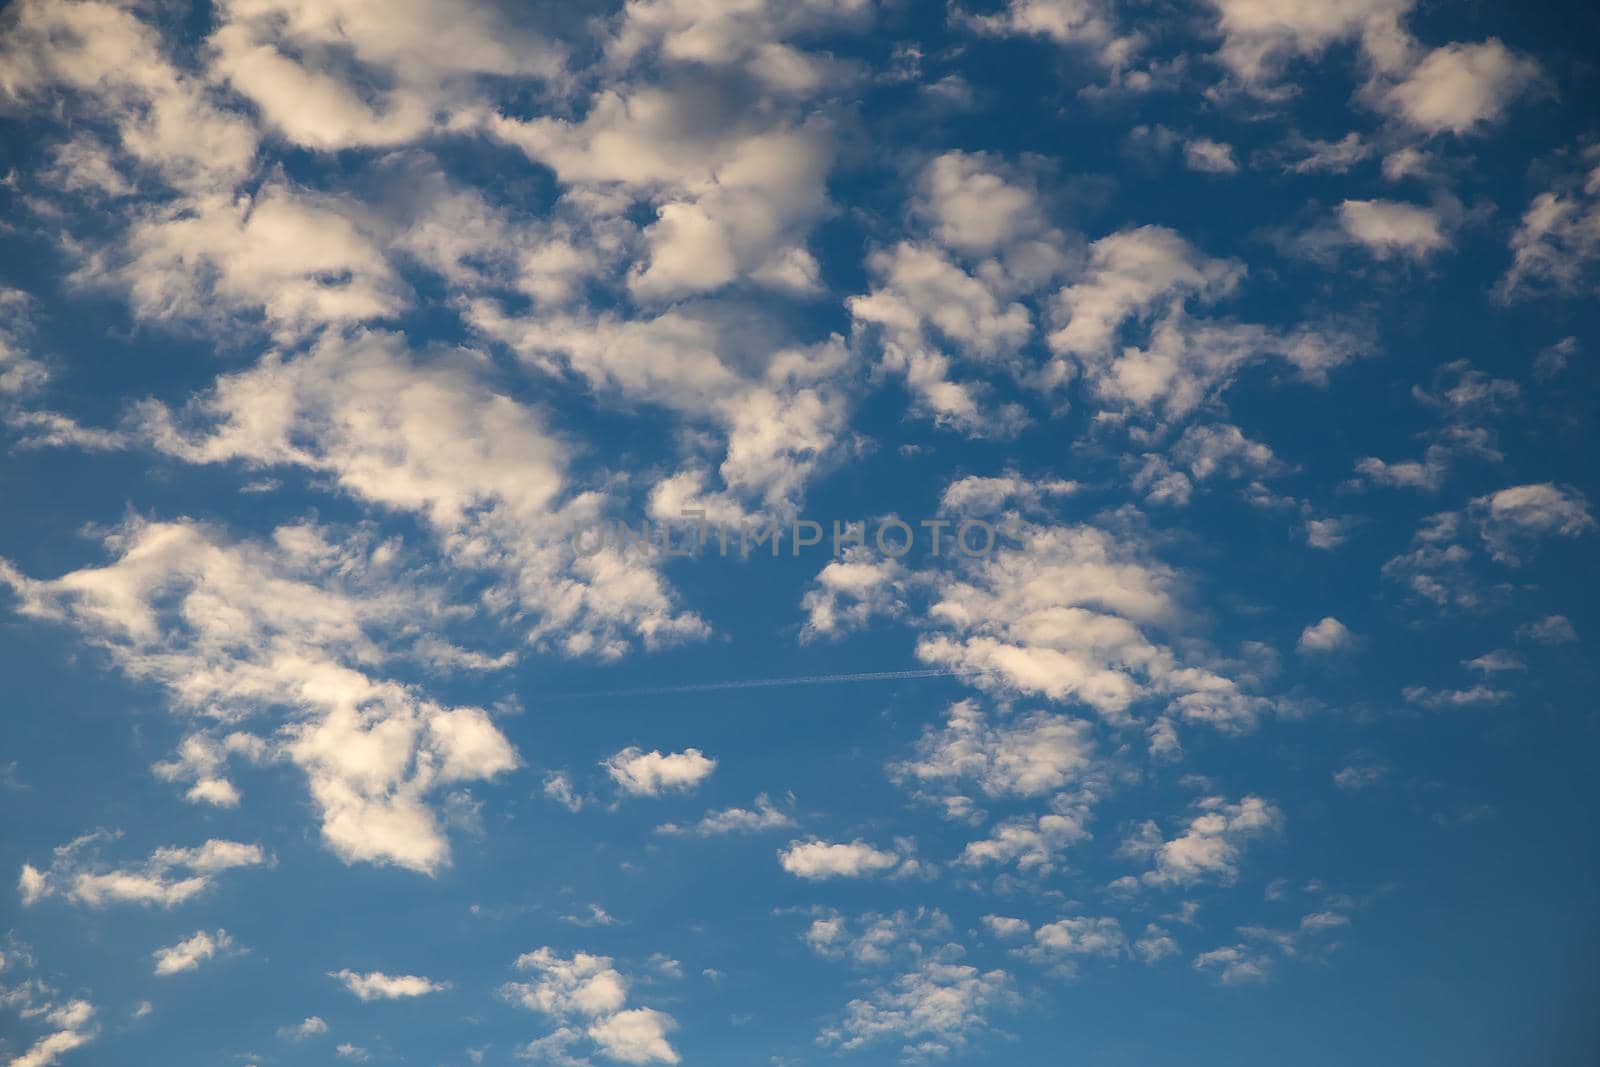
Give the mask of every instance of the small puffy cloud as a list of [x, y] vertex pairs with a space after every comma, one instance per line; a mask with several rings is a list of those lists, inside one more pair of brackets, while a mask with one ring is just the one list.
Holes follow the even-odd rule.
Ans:
[[1180, 577], [1173, 570], [1148, 556], [1138, 538], [1088, 525], [1019, 528], [1015, 547], [1005, 546], [963, 568], [940, 571], [917, 654], [926, 663], [972, 673], [974, 685], [1012, 697], [1021, 695], [1086, 705], [1111, 722], [1125, 722], [1134, 701], [1162, 697], [1175, 715], [1232, 730], [1251, 726], [1266, 702], [1244, 691], [1238, 683], [1201, 663], [1190, 663], [1154, 639], [1152, 631], [1180, 622], [1183, 614], [1173, 593]]
[[343, 1059], [349, 1060], [353, 1062], [368, 1062], [371, 1058], [370, 1051], [364, 1047], [355, 1045], [349, 1042], [344, 1042], [337, 1045], [335, 1049], [336, 1055]]
[[882, 966], [897, 958], [917, 957], [950, 935], [952, 926], [947, 915], [937, 909], [918, 909], [911, 912], [901, 910], [887, 915], [869, 912], [853, 920], [832, 911], [814, 919], [801, 936], [801, 940], [822, 958], [850, 961], [863, 966]]
[[1302, 57], [1315, 58], [1337, 43], [1359, 41], [1367, 55], [1380, 64], [1390, 64], [1407, 46], [1400, 22], [1415, 0], [1209, 0], [1209, 6], [1214, 9], [1222, 42], [1218, 58], [1242, 83], [1265, 94], [1279, 91], [1273, 83], [1291, 60]]
[[1503, 672], [1525, 670], [1526, 665], [1519, 656], [1509, 650], [1497, 649], [1471, 659], [1463, 660], [1463, 666], [1487, 676]]
[[1382, 93], [1383, 107], [1427, 133], [1465, 134], [1499, 119], [1513, 102], [1540, 79], [1540, 66], [1531, 59], [1513, 52], [1495, 38], [1480, 43], [1444, 45], [1427, 54], [1403, 79]]
[[1300, 651], [1313, 653], [1338, 651], [1350, 647], [1354, 641], [1354, 637], [1344, 624], [1332, 616], [1328, 616], [1304, 629], [1300, 636], [1297, 646]]
[[1013, 471], [998, 476], [969, 476], [957, 479], [947, 485], [941, 496], [940, 513], [977, 516], [997, 516], [1010, 507], [1029, 512], [1040, 510], [1050, 500], [1075, 494], [1083, 487], [1078, 482], [1058, 479], [1028, 479]]
[[1377, 259], [1401, 258], [1424, 259], [1436, 252], [1449, 247], [1450, 241], [1439, 212], [1433, 209], [1403, 202], [1383, 200], [1346, 200], [1339, 206], [1338, 223], [1348, 238], [1362, 246]]
[[1550, 536], [1575, 538], [1590, 532], [1596, 527], [1586, 499], [1574, 490], [1560, 488], [1549, 482], [1510, 487], [1472, 500], [1469, 510], [1491, 555], [1502, 562], [1514, 565], [1520, 562], [1518, 554], [1521, 544]]
[[1033, 944], [1029, 954], [1037, 959], [1066, 962], [1072, 957], [1094, 956], [1114, 959], [1124, 956], [1128, 950], [1128, 943], [1118, 921], [1113, 918], [1067, 917], [1039, 926], [1033, 933]]
[[564, 1050], [581, 1039], [579, 1026], [601, 1055], [628, 1064], [678, 1063], [680, 1058], [666, 1037], [677, 1026], [671, 1015], [649, 1008], [627, 1008], [629, 982], [615, 967], [611, 958], [580, 952], [565, 958], [546, 946], [518, 957], [514, 966], [530, 975], [530, 981], [506, 983], [499, 992], [505, 999], [547, 1016], [561, 1024], [556, 1033], [524, 1049], [531, 1055]]
[[543, 782], [544, 795], [564, 807], [570, 812], [577, 813], [584, 805], [586, 799], [577, 792], [569, 774], [564, 771], [555, 771], [547, 774]]
[[1184, 161], [1188, 169], [1202, 173], [1215, 174], [1233, 174], [1238, 172], [1239, 168], [1231, 145], [1205, 138], [1194, 138], [1184, 143]]
[[895, 559], [874, 556], [866, 550], [851, 548], [843, 558], [831, 561], [822, 568], [803, 597], [801, 605], [807, 616], [801, 635], [802, 640], [809, 641], [821, 637], [838, 637], [867, 624], [874, 616], [894, 616], [903, 612], [907, 572]]
[[991, 827], [988, 837], [969, 842], [964, 848], [957, 862], [967, 866], [1014, 863], [1023, 874], [1047, 875], [1055, 869], [1059, 856], [1070, 846], [1091, 836], [1085, 828], [1088, 817], [1087, 805], [1071, 803], [1064, 798], [1058, 798], [1053, 807], [1060, 809], [1036, 816], [1020, 816], [1005, 820]]
[[676, 1024], [671, 1015], [649, 1008], [637, 1008], [620, 1011], [591, 1023], [586, 1032], [602, 1054], [620, 1062], [632, 1064], [664, 1063], [675, 1064], [681, 1059], [666, 1037]]
[[884, 873], [900, 866], [903, 859], [898, 853], [879, 849], [859, 839], [848, 843], [833, 843], [818, 839], [803, 842], [797, 841], [778, 853], [780, 865], [789, 873], [807, 880], [823, 880], [835, 878], [856, 878]]
[[657, 796], [670, 791], [688, 791], [694, 789], [716, 769], [717, 761], [694, 748], [664, 754], [657, 750], [646, 752], [634, 745], [616, 753], [602, 762], [610, 777], [624, 793], [634, 796]]
[[213, 932], [199, 931], [192, 936], [171, 946], [158, 949], [154, 952], [155, 974], [162, 976], [177, 974], [197, 969], [201, 963], [233, 948], [233, 939], [224, 929]]
[[1569, 620], [1564, 615], [1550, 615], [1519, 628], [1518, 635], [1538, 643], [1552, 646], [1577, 642], [1578, 636]]
[[300, 1023], [280, 1028], [278, 1036], [290, 1040], [301, 1040], [326, 1033], [330, 1029], [325, 1020], [318, 1016], [309, 1016]]
[[999, 36], [1027, 36], [1044, 38], [1059, 45], [1083, 48], [1091, 52], [1106, 67], [1119, 68], [1131, 59], [1142, 42], [1138, 34], [1119, 30], [1112, 4], [1102, 0], [1007, 0], [1002, 9], [991, 14], [965, 16], [966, 22], [979, 32]]
[[1030, 924], [1025, 920], [1019, 918], [995, 915], [984, 915], [981, 919], [984, 925], [994, 936], [1009, 939], [1025, 936], [1031, 932]]
[[953, 790], [969, 783], [988, 796], [1037, 796], [1053, 792], [1087, 775], [1095, 766], [1095, 753], [1088, 722], [1040, 711], [991, 722], [974, 700], [964, 700], [950, 706], [944, 726], [927, 728], [916, 744], [914, 758], [892, 764], [889, 771], [896, 781], [925, 789]]
[[390, 999], [410, 999], [442, 991], [448, 988], [448, 984], [437, 982], [417, 975], [391, 975], [377, 971], [362, 974], [348, 969], [343, 969], [329, 974], [360, 1000], [367, 1001]]
[[1318, 518], [1308, 519], [1305, 524], [1305, 535], [1307, 544], [1314, 549], [1332, 550], [1337, 548], [1347, 540], [1353, 523], [1351, 519], [1343, 517]]
[[1147, 924], [1143, 934], [1133, 945], [1133, 951], [1145, 964], [1153, 964], [1162, 959], [1180, 952], [1181, 948], [1177, 941], [1163, 928], [1154, 924]]
[[735, 807], [709, 812], [695, 824], [688, 826], [667, 823], [657, 827], [657, 832], [662, 834], [707, 837], [739, 833], [752, 833], [796, 826], [796, 821], [791, 813], [777, 807], [765, 793], [756, 797], [753, 809]]
[[1158, 827], [1151, 823], [1145, 824], [1140, 835], [1124, 844], [1124, 853], [1151, 855], [1155, 865], [1141, 877], [1146, 884], [1158, 886], [1189, 885], [1205, 881], [1231, 882], [1237, 877], [1239, 860], [1244, 847], [1248, 842], [1281, 829], [1284, 819], [1281, 810], [1274, 804], [1255, 796], [1248, 796], [1235, 804], [1218, 797], [1206, 797], [1196, 803], [1201, 813], [1193, 818], [1181, 834], [1169, 840], [1163, 840]]
[[988, 1014], [1015, 1001], [1011, 975], [999, 970], [981, 972], [976, 967], [929, 958], [914, 968], [848, 1002], [841, 1021], [824, 1029], [819, 1039], [823, 1044], [836, 1046], [842, 1051], [853, 1051], [883, 1041], [902, 1042], [902, 1055], [908, 1059], [936, 1058], [965, 1048], [973, 1037], [989, 1028]]

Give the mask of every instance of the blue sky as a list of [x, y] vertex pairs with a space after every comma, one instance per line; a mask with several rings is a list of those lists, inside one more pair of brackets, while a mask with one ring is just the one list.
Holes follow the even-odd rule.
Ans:
[[0, 10], [0, 536], [1, 1058], [14, 1065], [522, 1064], [1592, 1064], [1600, 1051], [1594, 710], [1596, 385], [1600, 282], [1600, 15], [1582, 5], [1425, 4], [1407, 0], [1034, 0], [948, 5], [839, 0], [638, 0], [620, 5], [247, 0], [209, 4], [22, 0]]

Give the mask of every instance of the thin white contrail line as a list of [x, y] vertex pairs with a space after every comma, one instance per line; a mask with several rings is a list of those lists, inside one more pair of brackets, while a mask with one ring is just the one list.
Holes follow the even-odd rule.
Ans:
[[942, 668], [891, 671], [827, 674], [686, 684], [671, 686], [546, 694], [539, 698], [544, 700], [655, 695], [775, 687], [831, 684], [960, 676], [973, 676], [993, 672]]

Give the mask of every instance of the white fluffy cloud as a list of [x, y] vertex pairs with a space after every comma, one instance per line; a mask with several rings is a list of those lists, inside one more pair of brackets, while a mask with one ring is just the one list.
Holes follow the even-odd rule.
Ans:
[[1179, 624], [1182, 612], [1174, 596], [1177, 573], [1140, 552], [1136, 541], [1093, 526], [1019, 527], [1017, 547], [1003, 547], [965, 569], [940, 574], [916, 652], [924, 662], [968, 672], [978, 687], [1085, 704], [1112, 722], [1129, 722], [1134, 703], [1158, 697], [1182, 717], [1231, 729], [1248, 726], [1266, 705], [1263, 699], [1245, 693], [1234, 681], [1203, 665], [1189, 665], [1149, 632]]
[[95, 858], [100, 846], [119, 835], [99, 830], [55, 848], [50, 866], [42, 870], [25, 863], [18, 882], [24, 907], [59, 893], [74, 901], [94, 908], [123, 902], [171, 908], [212, 888], [216, 875], [230, 870], [264, 865], [269, 859], [259, 845], [213, 838], [196, 847], [165, 846], [157, 849], [141, 863], [112, 867]]
[[1301, 652], [1321, 653], [1336, 652], [1349, 647], [1354, 642], [1354, 637], [1346, 626], [1336, 618], [1328, 616], [1316, 623], [1307, 626], [1300, 635], [1297, 646]]
[[1246, 271], [1242, 262], [1206, 257], [1175, 231], [1160, 226], [1143, 226], [1105, 236], [1091, 244], [1087, 264], [1055, 297], [1051, 312], [1056, 325], [1047, 339], [1054, 358], [1043, 373], [1042, 382], [1056, 386], [1080, 376], [1090, 395], [1108, 411], [1173, 420], [1183, 418], [1224, 391], [1242, 368], [1271, 356], [1284, 360], [1310, 381], [1322, 380], [1328, 370], [1359, 355], [1364, 346], [1343, 329], [1304, 326], [1285, 332], [1257, 325], [1190, 318], [1187, 305], [1212, 303], [1236, 291]]
[[230, 935], [224, 930], [219, 929], [213, 933], [198, 931], [192, 936], [173, 945], [157, 949], [154, 954], [155, 964], [154, 972], [159, 976], [172, 975], [197, 969], [201, 963], [233, 948], [234, 943]]
[[1220, 797], [1206, 797], [1196, 803], [1200, 811], [1177, 837], [1165, 841], [1154, 823], [1146, 824], [1139, 837], [1129, 841], [1123, 848], [1129, 853], [1151, 855], [1154, 866], [1141, 877], [1145, 883], [1154, 886], [1189, 885], [1205, 881], [1231, 882], [1238, 876], [1238, 864], [1244, 847], [1248, 842], [1281, 829], [1284, 819], [1280, 808], [1258, 797], [1248, 796], [1235, 804]]
[[1461, 135], [1498, 120], [1507, 108], [1541, 76], [1538, 63], [1509, 49], [1497, 39], [1474, 44], [1451, 44], [1432, 50], [1381, 96], [1385, 107], [1414, 126], [1430, 134], [1446, 132]]
[[1057, 791], [1089, 774], [1096, 767], [1095, 750], [1088, 723], [1065, 716], [1039, 711], [991, 723], [975, 700], [962, 700], [949, 708], [947, 721], [941, 728], [927, 727], [917, 744], [914, 757], [891, 765], [891, 774], [899, 781], [922, 789], [955, 790], [970, 782], [989, 797], [1012, 795], [1038, 796]]
[[391, 975], [377, 971], [361, 973], [346, 969], [331, 973], [330, 976], [336, 979], [361, 1001], [411, 999], [442, 991], [448, 988], [448, 984], [415, 975]]
[[1500, 561], [1516, 565], [1524, 545], [1544, 537], [1576, 538], [1594, 530], [1596, 525], [1585, 498], [1576, 492], [1546, 482], [1511, 487], [1473, 499], [1469, 512], [1491, 554]]
[[[393, 547], [360, 540], [336, 545], [315, 527], [281, 527], [269, 543], [231, 543], [216, 532], [191, 523], [134, 523], [109, 538], [119, 559], [104, 567], [86, 568], [51, 581], [33, 581], [1, 567], [0, 576], [21, 594], [24, 613], [68, 622], [110, 652], [126, 673], [164, 685], [178, 713], [199, 718], [276, 720], [279, 736], [270, 749], [302, 769], [321, 815], [324, 842], [348, 862], [379, 862], [430, 873], [448, 861], [449, 847], [428, 799], [440, 787], [493, 778], [518, 766], [516, 753], [482, 708], [440, 706], [406, 686], [369, 673], [387, 657], [375, 639], [398, 636], [439, 606], [400, 578]], [[225, 782], [210, 765], [196, 767], [201, 781]]]
[[1401, 202], [1382, 200], [1346, 200], [1339, 207], [1339, 224], [1350, 240], [1361, 245], [1375, 258], [1386, 259], [1396, 256], [1422, 260], [1449, 246], [1450, 241], [1443, 227], [1443, 221], [1435, 210]]
[[1291, 59], [1317, 56], [1336, 43], [1353, 40], [1361, 42], [1368, 54], [1383, 63], [1393, 62], [1406, 45], [1399, 21], [1411, 8], [1414, 0], [1209, 0], [1217, 15], [1217, 26], [1223, 40], [1219, 55], [1223, 63], [1242, 81], [1261, 86], [1276, 79]]
[[903, 857], [897, 852], [880, 849], [859, 839], [848, 843], [838, 843], [813, 839], [808, 841], [796, 841], [778, 853], [780, 865], [787, 872], [805, 880], [815, 881], [836, 878], [856, 878], [885, 873], [901, 866]]
[[596, 528], [605, 512], [603, 496], [574, 488], [566, 472], [567, 451], [545, 428], [541, 414], [492, 389], [466, 358], [419, 361], [391, 334], [363, 334], [350, 339], [327, 339], [299, 357], [269, 356], [254, 368], [222, 379], [181, 415], [150, 407], [145, 414], [146, 431], [158, 447], [190, 462], [299, 467], [332, 477], [345, 493], [379, 508], [415, 513], [433, 529], [445, 551], [463, 566], [499, 572], [505, 585], [499, 597], [531, 610], [534, 640], [555, 643], [570, 654], [621, 655], [630, 635], [655, 643], [702, 635], [704, 622], [675, 608], [670, 594], [647, 560], [627, 555], [613, 543], [582, 554], [571, 547], [575, 533]]
[[639, 748], [630, 746], [607, 758], [602, 765], [621, 791], [634, 796], [658, 796], [667, 792], [684, 792], [694, 789], [716, 769], [717, 761], [694, 748], [664, 754], [655, 750], [646, 752]]
[[614, 966], [611, 958], [579, 952], [565, 958], [546, 946], [520, 956], [515, 963], [517, 970], [531, 973], [532, 981], [506, 983], [501, 989], [502, 997], [556, 1021], [561, 1028], [528, 1048], [564, 1048], [579, 1040], [578, 1025], [602, 1056], [627, 1064], [678, 1063], [680, 1058], [666, 1036], [677, 1026], [671, 1015], [649, 1008], [627, 1008], [628, 981]]
[[1012, 976], [1001, 970], [981, 971], [973, 966], [929, 958], [916, 969], [904, 973], [846, 1005], [842, 1021], [824, 1030], [820, 1040], [846, 1051], [855, 1050], [882, 1041], [899, 1041], [907, 1058], [934, 1058], [961, 1049], [977, 1034], [988, 1028], [989, 1013], [1013, 1002]]

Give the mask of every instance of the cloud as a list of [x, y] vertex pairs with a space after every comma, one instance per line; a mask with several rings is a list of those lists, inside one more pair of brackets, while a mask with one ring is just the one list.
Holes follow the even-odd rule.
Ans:
[[1513, 697], [1510, 692], [1479, 684], [1468, 688], [1449, 690], [1437, 690], [1421, 686], [1407, 686], [1402, 694], [1406, 702], [1430, 709], [1454, 708], [1505, 703]]
[[1132, 704], [1152, 698], [1162, 699], [1179, 716], [1233, 730], [1249, 726], [1266, 704], [1207, 666], [1183, 664], [1171, 649], [1153, 640], [1149, 631], [1177, 625], [1184, 616], [1174, 596], [1179, 577], [1172, 569], [1146, 556], [1137, 540], [1090, 525], [1049, 527], [1024, 525], [1015, 530], [1016, 547], [1000, 547], [990, 555], [935, 576], [935, 599], [926, 612], [916, 654], [924, 662], [971, 673], [973, 685], [993, 691], [1023, 694], [1085, 704], [1113, 723], [1128, 721]]
[[563, 771], [557, 771], [546, 774], [543, 784], [543, 794], [575, 814], [583, 808], [586, 798], [578, 794], [575, 789], [569, 774]]
[[1366, 346], [1358, 336], [1342, 328], [1301, 326], [1286, 332], [1253, 324], [1190, 319], [1186, 306], [1212, 303], [1236, 292], [1246, 272], [1242, 262], [1206, 257], [1175, 231], [1157, 225], [1115, 232], [1092, 243], [1085, 268], [1055, 296], [1050, 309], [1054, 328], [1046, 338], [1054, 357], [1041, 373], [1040, 382], [1054, 387], [1081, 376], [1089, 395], [1108, 411], [1172, 421], [1186, 417], [1222, 392], [1242, 368], [1272, 355], [1287, 362], [1309, 381], [1321, 381], [1329, 369], [1357, 357]]
[[1042, 925], [1033, 931], [1033, 945], [1030, 955], [1038, 960], [1068, 961], [1075, 957], [1098, 957], [1115, 959], [1128, 954], [1128, 943], [1116, 918], [1068, 917]]
[[1399, 21], [1411, 9], [1413, 0], [1237, 0], [1208, 0], [1216, 12], [1218, 32], [1223, 36], [1218, 58], [1242, 83], [1267, 91], [1292, 59], [1317, 57], [1334, 44], [1357, 40], [1369, 55], [1383, 62], [1392, 61], [1406, 43]]
[[869, 255], [868, 266], [875, 282], [871, 292], [845, 300], [858, 336], [877, 338], [883, 368], [903, 377], [920, 410], [938, 425], [978, 436], [1008, 436], [1020, 427], [1021, 409], [992, 402], [983, 382], [950, 380], [959, 362], [974, 369], [1013, 366], [1018, 351], [1034, 332], [1033, 318], [1027, 308], [990, 280], [967, 272], [936, 246], [907, 241]]
[[1332, 776], [1337, 787], [1349, 791], [1358, 791], [1375, 786], [1387, 776], [1388, 770], [1384, 765], [1365, 763], [1355, 763], [1342, 768]]
[[574, 655], [621, 656], [631, 636], [654, 645], [700, 636], [706, 629], [702, 620], [675, 610], [671, 595], [646, 560], [608, 544], [580, 555], [571, 547], [576, 533], [598, 527], [606, 504], [602, 495], [575, 489], [567, 473], [567, 448], [546, 429], [544, 415], [493, 389], [469, 358], [420, 359], [396, 334], [366, 333], [324, 340], [300, 356], [269, 355], [249, 370], [224, 377], [180, 414], [152, 405], [143, 410], [146, 433], [159, 449], [197, 465], [241, 462], [251, 467], [297, 467], [332, 478], [345, 494], [381, 509], [414, 514], [433, 531], [447, 557], [468, 570], [487, 569], [504, 583], [493, 600], [530, 611], [532, 639]]
[[1450, 246], [1450, 240], [1444, 231], [1442, 218], [1435, 210], [1401, 202], [1382, 200], [1346, 200], [1339, 207], [1339, 225], [1350, 240], [1361, 245], [1375, 258], [1382, 260], [1397, 256], [1414, 259], [1423, 259]]
[[1178, 954], [1181, 950], [1180, 944], [1165, 930], [1154, 924], [1147, 924], [1143, 934], [1133, 945], [1133, 951], [1145, 964], [1153, 964], [1169, 956]]
[[214, 838], [197, 847], [165, 846], [157, 849], [141, 863], [111, 868], [88, 855], [119, 835], [98, 830], [54, 849], [51, 865], [43, 871], [25, 863], [18, 883], [24, 907], [59, 893], [80, 904], [95, 908], [124, 902], [171, 908], [204, 892], [214, 884], [216, 875], [231, 870], [264, 865], [268, 859], [261, 846]]
[[1339, 651], [1350, 647], [1355, 639], [1346, 626], [1336, 618], [1328, 616], [1304, 629], [1298, 641], [1297, 648], [1303, 652], [1322, 653]]
[[310, 1016], [297, 1024], [280, 1028], [279, 1036], [289, 1040], [301, 1040], [326, 1033], [329, 1029], [328, 1025], [320, 1016]]
[[864, 967], [880, 967], [902, 958], [919, 958], [951, 933], [952, 925], [947, 915], [937, 909], [919, 908], [913, 911], [900, 910], [888, 915], [870, 912], [852, 920], [835, 912], [830, 912], [812, 921], [800, 938], [816, 953], [825, 959], [846, 960]]
[[1526, 670], [1526, 664], [1516, 654], [1504, 649], [1497, 649], [1472, 659], [1462, 661], [1463, 666], [1487, 676], [1508, 671]]
[[335, 972], [330, 972], [329, 976], [339, 980], [344, 987], [362, 1001], [406, 999], [412, 999], [449, 989], [448, 983], [440, 983], [417, 975], [390, 975], [376, 970], [363, 974], [347, 969]]
[[1561, 615], [1550, 615], [1519, 628], [1518, 635], [1539, 643], [1552, 646], [1573, 643], [1578, 640], [1578, 635], [1568, 619]]
[[655, 832], [671, 835], [688, 835], [708, 837], [739, 833], [753, 833], [797, 826], [792, 814], [775, 806], [765, 793], [756, 796], [753, 809], [735, 807], [709, 812], [695, 824], [686, 827], [670, 823], [659, 825]]
[[847, 1004], [840, 1022], [825, 1029], [818, 1040], [849, 1052], [883, 1041], [902, 1042], [902, 1055], [911, 1060], [930, 1059], [956, 1052], [989, 1027], [988, 1014], [1013, 1002], [1012, 976], [1001, 970], [983, 971], [968, 965], [930, 959]]
[[807, 619], [801, 632], [802, 640], [809, 641], [821, 638], [836, 638], [865, 626], [874, 617], [899, 615], [906, 609], [904, 600], [908, 576], [905, 568], [896, 560], [875, 555], [863, 548], [849, 548], [843, 558], [832, 560], [819, 571], [800, 603]]
[[1202, 173], [1221, 175], [1230, 175], [1238, 172], [1239, 166], [1234, 157], [1234, 151], [1231, 145], [1202, 137], [1188, 140], [1183, 147], [1185, 164], [1190, 170]]
[[962, 700], [950, 706], [944, 726], [926, 728], [916, 744], [913, 758], [890, 764], [890, 775], [899, 783], [922, 789], [954, 792], [969, 782], [987, 796], [1038, 796], [1057, 791], [1097, 770], [1095, 748], [1087, 722], [1041, 711], [1019, 715], [992, 725], [975, 700]]
[[1056, 867], [1060, 856], [1067, 848], [1092, 836], [1084, 827], [1089, 818], [1088, 802], [1062, 797], [1051, 806], [1056, 810], [1036, 816], [1020, 816], [1005, 820], [991, 827], [987, 837], [968, 842], [957, 862], [976, 868], [992, 864], [1004, 865], [1014, 863], [1021, 873], [1043, 876], [1051, 873]]
[[1337, 141], [1306, 138], [1296, 133], [1278, 150], [1270, 152], [1267, 156], [1288, 172], [1298, 174], [1345, 173], [1372, 155], [1374, 146], [1362, 138], [1358, 132], [1351, 131]]
[[1120, 67], [1130, 59], [1142, 43], [1140, 35], [1119, 29], [1112, 5], [1101, 0], [1008, 0], [1001, 11], [983, 15], [961, 14], [964, 21], [979, 33], [998, 36], [1009, 35], [1042, 37], [1057, 44], [1085, 48], [1107, 67]]
[[1150, 854], [1155, 865], [1141, 876], [1144, 884], [1156, 886], [1190, 885], [1207, 881], [1233, 882], [1237, 877], [1239, 860], [1246, 844], [1258, 838], [1279, 831], [1284, 823], [1283, 812], [1275, 805], [1256, 796], [1248, 796], [1234, 804], [1214, 795], [1195, 802], [1201, 813], [1193, 818], [1181, 834], [1169, 840], [1162, 840], [1158, 827], [1151, 823], [1146, 824], [1139, 837], [1125, 844], [1124, 850], [1131, 854]]
[[224, 930], [219, 929], [214, 934], [199, 930], [192, 936], [171, 946], [158, 949], [154, 952], [156, 976], [164, 976], [195, 970], [203, 962], [234, 947], [233, 938]]
[[1549, 482], [1509, 487], [1474, 499], [1467, 510], [1494, 559], [1515, 566], [1520, 562], [1519, 553], [1525, 543], [1552, 536], [1576, 538], [1592, 531], [1596, 525], [1584, 497], [1573, 490], [1560, 488]]
[[492, 76], [554, 77], [561, 69], [561, 53], [552, 42], [491, 4], [465, 4], [448, 19], [424, 3], [379, 4], [368, 0], [339, 0], [327, 10], [272, 0], [236, 0], [221, 5], [209, 40], [211, 74], [251, 101], [273, 131], [295, 145], [323, 151], [402, 143], [461, 122], [483, 104]]
[[778, 853], [780, 865], [787, 872], [803, 879], [813, 881], [837, 878], [856, 878], [884, 873], [901, 866], [903, 859], [899, 853], [879, 849], [859, 839], [848, 843], [833, 843], [818, 839], [794, 842]]
[[1591, 146], [1582, 152], [1584, 172], [1559, 180], [1553, 188], [1538, 194], [1529, 204], [1509, 242], [1513, 262], [1495, 286], [1495, 295], [1501, 302], [1509, 303], [1543, 294], [1578, 296], [1597, 292], [1594, 266], [1600, 262], [1600, 146]]
[[[5, 951], [0, 952], [0, 974], [6, 982], [0, 982], [0, 1008], [16, 1013], [23, 1022], [49, 1029], [23, 1051], [13, 1051], [15, 1047], [8, 1040], [6, 1048], [9, 1067], [52, 1067], [66, 1054], [89, 1044], [99, 1036], [99, 1028], [94, 1022], [96, 1007], [83, 998], [58, 999], [58, 991], [46, 981], [36, 977], [23, 977], [22, 973], [34, 968], [35, 962], [29, 949], [16, 940], [14, 933], [6, 938]], [[8, 1037], [20, 1041], [20, 1030], [13, 1028], [7, 1030]]]
[[[623, 1063], [678, 1063], [680, 1058], [666, 1037], [677, 1026], [671, 1015], [649, 1008], [627, 1008], [628, 981], [613, 965], [612, 958], [579, 952], [566, 959], [546, 946], [517, 957], [516, 969], [533, 974], [532, 982], [508, 982], [499, 990], [505, 999], [553, 1018], [562, 1028], [542, 1042], [544, 1048], [569, 1046], [580, 1038], [568, 1023], [580, 1026], [601, 1055]], [[537, 1052], [540, 1040], [527, 1047], [530, 1052]]]
[[1542, 71], [1535, 61], [1512, 51], [1495, 38], [1476, 44], [1451, 44], [1432, 50], [1397, 83], [1382, 92], [1382, 107], [1428, 134], [1465, 134], [1498, 120], [1512, 103], [1538, 82]]
[[1271, 965], [1271, 958], [1263, 953], [1253, 951], [1243, 946], [1227, 946], [1199, 954], [1194, 958], [1193, 965], [1196, 970], [1214, 970], [1223, 984], [1228, 985], [1264, 980]]
[[[152, 523], [135, 520], [108, 538], [119, 559], [42, 582], [0, 572], [21, 595], [24, 614], [68, 622], [111, 654], [126, 674], [163, 684], [177, 713], [207, 719], [275, 718], [282, 726], [269, 750], [302, 769], [321, 815], [323, 840], [344, 861], [390, 863], [428, 874], [448, 862], [449, 847], [429, 800], [440, 787], [493, 778], [518, 766], [517, 754], [482, 708], [440, 706], [410, 687], [372, 674], [390, 654], [379, 650], [430, 612], [444, 615], [438, 602], [403, 579], [394, 550], [360, 537], [337, 544], [314, 526], [279, 527], [268, 542], [229, 542], [219, 532], [190, 522]], [[184, 756], [170, 774], [218, 783], [214, 768]], [[227, 799], [214, 786], [208, 799]]]
[[716, 768], [717, 760], [706, 756], [698, 749], [691, 748], [681, 752], [663, 753], [653, 750], [648, 752], [631, 745], [607, 758], [602, 764], [619, 789], [631, 796], [658, 796], [668, 792], [687, 792], [699, 786]]

